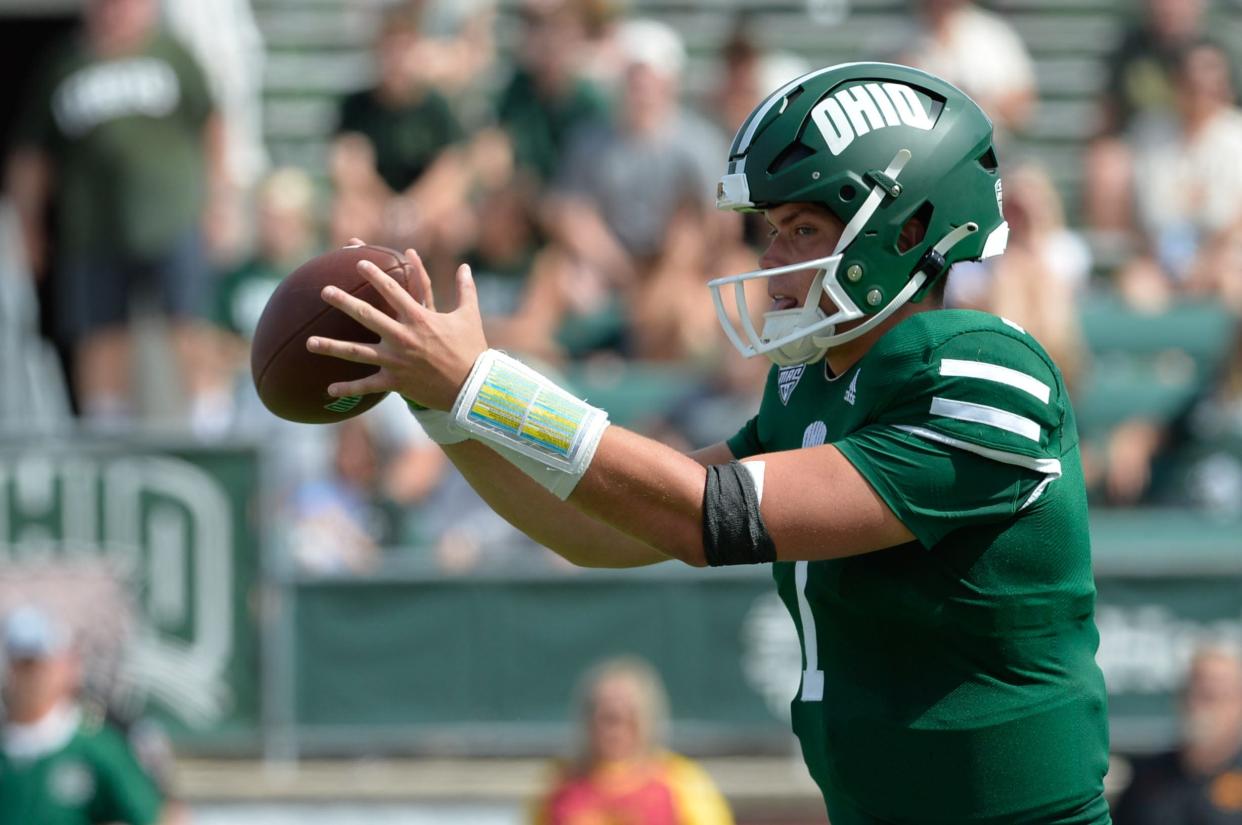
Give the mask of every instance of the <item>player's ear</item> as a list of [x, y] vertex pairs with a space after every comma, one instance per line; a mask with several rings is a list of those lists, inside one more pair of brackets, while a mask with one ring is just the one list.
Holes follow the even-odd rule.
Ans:
[[927, 226], [920, 214], [916, 213], [903, 225], [898, 242], [898, 252], [904, 252], [920, 244], [926, 236]]

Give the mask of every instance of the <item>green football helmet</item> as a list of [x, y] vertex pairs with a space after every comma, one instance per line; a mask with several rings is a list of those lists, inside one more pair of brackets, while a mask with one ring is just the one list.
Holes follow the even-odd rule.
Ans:
[[[973, 100], [949, 83], [920, 70], [887, 63], [848, 63], [820, 69], [795, 79], [767, 97], [743, 123], [732, 144], [726, 173], [717, 186], [717, 208], [753, 212], [785, 203], [810, 202], [824, 206], [843, 222], [845, 229], [831, 256], [709, 281], [719, 318], [731, 342], [746, 356], [765, 354], [780, 366], [817, 361], [830, 348], [864, 335], [909, 301], [920, 301], [953, 262], [986, 258], [1004, 251], [1009, 231], [1001, 211], [1001, 188], [990, 120]], [[745, 281], [813, 268], [817, 271], [802, 307], [766, 312], [762, 334], [754, 328], [745, 299]], [[917, 217], [927, 229], [922, 241], [903, 250], [898, 243], [904, 226]], [[740, 331], [725, 312], [721, 289], [734, 287]], [[825, 292], [837, 310], [829, 317], [819, 306]], [[847, 331], [836, 331], [841, 323], [866, 318]]]

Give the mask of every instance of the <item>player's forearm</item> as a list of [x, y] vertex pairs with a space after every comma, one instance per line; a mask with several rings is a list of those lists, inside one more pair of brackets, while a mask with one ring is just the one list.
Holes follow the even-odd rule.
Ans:
[[695, 566], [706, 565], [702, 534], [703, 515], [702, 506], [707, 471], [701, 462], [655, 441], [614, 426], [605, 432], [589, 468], [568, 500], [579, 510], [622, 531], [665, 555]]
[[623, 568], [650, 565], [670, 558], [650, 546], [558, 499], [488, 447], [475, 440], [445, 446], [445, 453], [475, 490], [497, 513], [532, 539], [578, 566], [606, 568]]

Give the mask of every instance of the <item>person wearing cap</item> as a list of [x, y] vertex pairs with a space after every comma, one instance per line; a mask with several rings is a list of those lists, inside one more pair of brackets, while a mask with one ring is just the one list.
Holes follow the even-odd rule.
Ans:
[[5, 716], [0, 741], [0, 823], [43, 825], [85, 825], [89, 823], [123, 823], [127, 825], [151, 825], [160, 821], [162, 804], [155, 784], [140, 766], [124, 738], [98, 721], [86, 719], [76, 699], [79, 682], [79, 659], [68, 629], [48, 614], [29, 606], [12, 611], [5, 623], [5, 679], [3, 689]]

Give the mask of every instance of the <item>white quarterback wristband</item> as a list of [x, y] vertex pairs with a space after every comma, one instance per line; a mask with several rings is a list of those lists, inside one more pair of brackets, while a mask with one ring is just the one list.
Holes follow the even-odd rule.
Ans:
[[503, 448], [497, 452], [562, 499], [567, 498], [586, 471], [609, 422], [606, 412], [569, 393], [535, 370], [502, 352], [489, 349], [479, 356], [452, 409], [454, 424], [474, 437], [492, 446]]
[[470, 435], [455, 424], [451, 413], [446, 411], [434, 410], [404, 399], [409, 409], [424, 431], [432, 441], [441, 446], [447, 446], [469, 440]]

